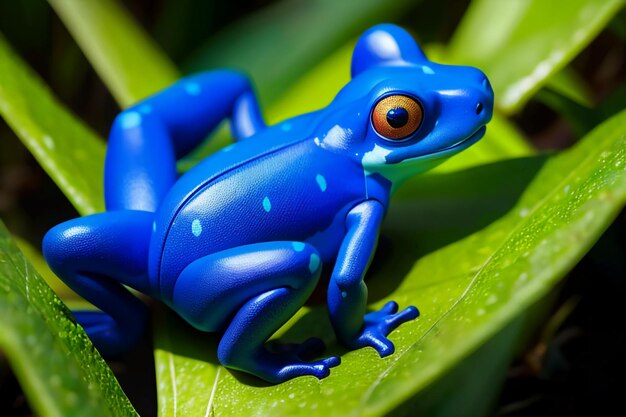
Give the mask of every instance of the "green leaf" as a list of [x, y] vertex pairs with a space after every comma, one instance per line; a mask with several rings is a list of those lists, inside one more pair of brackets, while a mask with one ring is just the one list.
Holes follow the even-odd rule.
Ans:
[[103, 210], [103, 164], [105, 152], [104, 144], [93, 131], [76, 118], [58, 102], [38, 76], [17, 56], [13, 52], [0, 34], [0, 114], [51, 177], [63, 191], [81, 214], [89, 214]]
[[[411, 281], [437, 276], [464, 283], [462, 292], [437, 320], [436, 324], [410, 345], [369, 389], [363, 405], [380, 409], [390, 396], [400, 399], [411, 395], [419, 388], [425, 386], [450, 365], [449, 360], [461, 358], [484, 339], [497, 333], [500, 328], [542, 296], [580, 259], [620, 211], [626, 201], [626, 111], [601, 125], [572, 149], [548, 160], [537, 173], [516, 204], [508, 214], [482, 231], [419, 261], [412, 270], [400, 290], [412, 288]], [[460, 259], [452, 265], [443, 263], [444, 259], [457, 259], [462, 252], [475, 259]], [[418, 377], [410, 381], [416, 384], [412, 388], [403, 374]]]
[[[277, 335], [285, 341], [300, 341], [312, 335], [322, 336], [330, 344], [330, 353], [342, 354], [342, 364], [332, 370], [330, 377], [320, 381], [312, 377], [298, 378], [276, 386], [269, 386], [243, 374], [231, 372], [216, 365], [214, 337], [194, 331], [176, 319], [167, 327], [171, 333], [160, 334], [157, 339], [157, 384], [161, 399], [160, 415], [223, 415], [303, 415], [312, 413], [330, 416], [383, 415], [447, 376], [448, 372], [546, 295], [591, 246], [626, 203], [626, 111], [601, 125], [573, 148], [551, 158], [535, 157], [501, 162], [464, 171], [420, 177], [401, 189], [394, 200], [384, 228], [385, 235], [368, 279], [372, 297], [378, 300], [372, 307], [379, 307], [388, 299], [397, 300], [401, 306], [418, 305], [423, 313], [420, 319], [403, 325], [390, 336], [396, 346], [396, 353], [382, 360], [371, 348], [347, 352], [335, 344], [323, 306], [302, 309]], [[514, 340], [520, 335], [518, 330], [506, 340]]]
[[259, 91], [259, 95], [263, 103], [270, 102], [283, 92], [304, 73], [327, 55], [363, 30], [373, 24], [401, 17], [416, 2], [409, 0], [395, 0], [392, 7], [386, 0], [283, 0], [239, 21], [220, 32], [196, 53], [191, 59], [188, 66], [189, 71], [196, 71], [219, 67], [230, 67], [240, 69], [249, 73]]
[[91, 415], [96, 416], [136, 416], [134, 409], [121, 389], [107, 364], [99, 355], [80, 326], [75, 323], [69, 311], [13, 244], [4, 226], [0, 221], [0, 317], [0, 348], [7, 357], [27, 396], [30, 404], [38, 415], [45, 416], [63, 417]]
[[[300, 378], [275, 386], [267, 386], [252, 378], [216, 366], [214, 337], [195, 332], [174, 318], [174, 324], [157, 329], [157, 376], [160, 398], [167, 398], [167, 404], [161, 404], [161, 415], [170, 415], [176, 410], [180, 416], [207, 413], [222, 415], [280, 414], [299, 415], [315, 410], [324, 415], [382, 415], [443, 377], [446, 373], [546, 294], [591, 246], [626, 202], [626, 112], [622, 112], [599, 127], [572, 149], [550, 158], [538, 157], [502, 162], [461, 172], [428, 176], [415, 180], [401, 190], [394, 200], [384, 231], [392, 245], [375, 259], [369, 282], [374, 297], [388, 294], [373, 306], [378, 307], [390, 297], [404, 306], [414, 304], [420, 307], [423, 317], [400, 328], [390, 336], [396, 345], [396, 354], [381, 360], [371, 348], [348, 352], [335, 345], [323, 306], [304, 309], [278, 333], [286, 340], [297, 341], [312, 335], [321, 336], [331, 343], [330, 353], [342, 353], [342, 364], [326, 379]], [[461, 240], [455, 240], [474, 230], [479, 231]], [[389, 294], [389, 287], [399, 286]]]
[[83, 299], [71, 289], [59, 278], [51, 271], [40, 251], [28, 242], [14, 235], [14, 241], [23, 255], [55, 293], [66, 305], [72, 309], [92, 309], [96, 307]]
[[62, 20], [117, 101], [123, 107], [127, 107], [141, 99], [173, 83], [178, 77], [178, 71], [122, 6], [115, 0], [48, 0]]
[[492, 82], [496, 95], [496, 103], [499, 109], [507, 113], [515, 112], [543, 85], [550, 76], [560, 70], [594, 38], [608, 23], [624, 4], [624, 0], [562, 0], [558, 1], [528, 0], [505, 1], [497, 0], [475, 0], [471, 5], [454, 35], [449, 48], [450, 60], [476, 66], [483, 69]]

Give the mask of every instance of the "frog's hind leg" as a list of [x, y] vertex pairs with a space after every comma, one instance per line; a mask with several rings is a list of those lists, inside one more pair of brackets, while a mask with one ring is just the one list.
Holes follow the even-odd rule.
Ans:
[[160, 92], [121, 112], [114, 121], [109, 137], [105, 166], [105, 199], [107, 210], [136, 210], [155, 211], [164, 197], [176, 180], [176, 160], [195, 148], [226, 118], [230, 117], [232, 133], [237, 141], [251, 136], [265, 127], [251, 84], [245, 76], [235, 71], [221, 70], [202, 73], [182, 79]]
[[123, 284], [143, 292], [150, 292], [147, 271], [148, 250], [153, 218], [153, 213], [138, 211], [117, 211], [91, 215], [68, 221], [53, 228], [44, 236], [43, 253], [52, 270], [71, 288], [102, 311], [81, 311], [73, 312], [77, 320], [83, 327], [94, 344], [103, 355], [111, 356], [125, 351], [140, 339], [146, 327], [148, 316], [146, 306], [126, 289]]
[[304, 375], [311, 375], [322, 378], [330, 374], [330, 368], [339, 364], [339, 357], [332, 357], [312, 362], [305, 361], [324, 347], [320, 339], [311, 339], [300, 345], [283, 345], [282, 349], [270, 351], [264, 343], [304, 304], [319, 280], [321, 265], [318, 253], [311, 245], [299, 242], [269, 242], [243, 246], [216, 253], [202, 258], [189, 265], [179, 276], [174, 290], [173, 301], [176, 311], [197, 328], [207, 331], [224, 331], [218, 350], [218, 358], [224, 366], [245, 371], [275, 383]]

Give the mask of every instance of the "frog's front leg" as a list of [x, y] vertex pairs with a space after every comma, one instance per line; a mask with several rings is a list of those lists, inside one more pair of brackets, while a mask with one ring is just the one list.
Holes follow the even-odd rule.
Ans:
[[339, 340], [345, 345], [353, 349], [370, 346], [376, 349], [382, 358], [394, 352], [393, 344], [386, 336], [402, 323], [416, 318], [420, 314], [413, 305], [397, 314], [398, 305], [393, 301], [386, 304], [381, 310], [366, 314], [367, 290], [363, 278], [375, 250], [380, 226], [384, 213], [384, 207], [377, 200], [368, 200], [358, 205], [348, 213], [346, 222], [347, 234], [342, 244], [329, 285], [328, 296], [328, 306], [332, 323]]
[[277, 383], [302, 375], [311, 375], [321, 378], [329, 375], [330, 368], [339, 364], [339, 358], [332, 357], [312, 362], [305, 361], [323, 349], [323, 343], [318, 339], [311, 339], [300, 345], [283, 345], [282, 348], [270, 350], [264, 343], [305, 303], [319, 280], [321, 265], [318, 253], [311, 245], [299, 242], [266, 242], [238, 247], [209, 255], [190, 264], [177, 279], [174, 290], [172, 303], [175, 310], [196, 328], [206, 331], [224, 331], [218, 350], [218, 358], [224, 366], [253, 374], [270, 382]]
[[266, 127], [250, 82], [244, 75], [234, 71], [219, 70], [199, 74], [184, 78], [158, 93], [143, 100], [122, 112], [116, 118], [110, 131], [105, 166], [105, 201], [108, 210], [137, 210], [154, 211], [176, 180], [176, 160], [193, 150], [225, 119], [230, 117], [232, 133], [237, 140], [246, 138]]

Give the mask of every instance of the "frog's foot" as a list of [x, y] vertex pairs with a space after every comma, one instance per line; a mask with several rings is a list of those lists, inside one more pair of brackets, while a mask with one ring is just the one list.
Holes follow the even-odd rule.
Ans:
[[[303, 358], [320, 349], [319, 341], [311, 340], [299, 345], [282, 345], [283, 352], [271, 352], [262, 343], [268, 328], [276, 326], [276, 322], [270, 323], [264, 322], [261, 317], [272, 317], [285, 312], [279, 306], [287, 306], [283, 303], [290, 296], [288, 288], [279, 288], [254, 298], [241, 308], [227, 330], [218, 348], [218, 355], [221, 363], [228, 367], [245, 371], [273, 383], [279, 383], [296, 377], [308, 375], [323, 378], [330, 374], [330, 368], [339, 365], [340, 361], [339, 357], [331, 357], [307, 363]], [[252, 319], [251, 315], [259, 314], [258, 318]]]
[[327, 376], [331, 367], [339, 363], [338, 358], [330, 358], [308, 363], [304, 360], [318, 352], [323, 346], [320, 341], [310, 340], [301, 345], [275, 345], [272, 353], [264, 343], [305, 303], [318, 282], [322, 266], [319, 255], [313, 246], [300, 242], [265, 242], [238, 247], [209, 255], [193, 262], [178, 277], [174, 290], [172, 305], [186, 320], [199, 329], [207, 331], [225, 331], [218, 347], [218, 358], [224, 366], [250, 373], [271, 382], [281, 382], [300, 375], [313, 375], [319, 378]]
[[43, 244], [44, 255], [52, 270], [71, 288], [103, 311], [82, 311], [74, 313], [76, 319], [102, 354], [108, 356], [114, 356], [128, 349], [140, 339], [148, 321], [148, 313], [145, 305], [128, 291], [123, 285], [127, 285], [143, 292], [149, 292], [146, 270], [146, 264], [153, 214], [140, 211], [116, 211], [96, 214], [68, 221], [53, 228], [46, 234]]
[[335, 356], [315, 361], [312, 360], [321, 355], [325, 349], [325, 345], [323, 341], [316, 337], [312, 337], [301, 343], [283, 343], [272, 341], [266, 345], [269, 351], [262, 354], [269, 356], [259, 362], [266, 364], [271, 362], [275, 368], [272, 372], [272, 375], [279, 375], [281, 379], [286, 380], [299, 376], [307, 375], [311, 375], [321, 379], [329, 375], [331, 368], [340, 364], [340, 358]]
[[283, 382], [296, 377], [305, 376], [313, 376], [319, 379], [325, 378], [330, 375], [330, 369], [339, 365], [341, 361], [339, 357], [333, 356], [318, 360], [309, 362], [305, 361], [297, 349], [291, 352], [281, 353], [272, 353], [262, 348], [257, 355], [252, 356], [253, 360], [246, 364], [246, 371], [254, 374], [266, 380], [276, 383]]
[[127, 321], [115, 320], [109, 315], [100, 311], [94, 310], [85, 310], [71, 311], [74, 317], [84, 330], [92, 342], [98, 349], [101, 353], [107, 357], [114, 357], [128, 350], [134, 346], [142, 335], [148, 324], [148, 311], [142, 307], [133, 309], [132, 316], [129, 316]]
[[377, 350], [377, 351], [382, 358], [392, 354], [395, 349], [393, 343], [386, 337], [401, 324], [419, 317], [419, 312], [416, 307], [410, 306], [398, 313], [398, 305], [395, 301], [390, 301], [380, 310], [369, 313], [364, 316], [364, 323], [362, 333], [352, 342], [352, 347], [359, 348], [369, 346]]

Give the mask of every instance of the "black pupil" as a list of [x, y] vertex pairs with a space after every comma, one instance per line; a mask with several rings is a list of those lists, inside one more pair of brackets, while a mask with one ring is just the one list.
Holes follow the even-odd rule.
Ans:
[[408, 121], [409, 116], [407, 110], [404, 108], [401, 107], [397, 108], [392, 108], [387, 112], [386, 119], [389, 125], [394, 128], [400, 128], [404, 126]]

